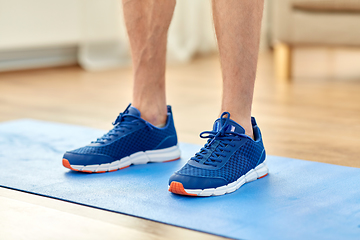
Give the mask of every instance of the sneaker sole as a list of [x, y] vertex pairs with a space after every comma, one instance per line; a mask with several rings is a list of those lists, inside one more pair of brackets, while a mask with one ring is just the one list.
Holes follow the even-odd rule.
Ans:
[[173, 193], [181, 195], [192, 196], [217, 196], [222, 195], [233, 192], [240, 188], [244, 184], [264, 177], [268, 175], [268, 168], [265, 161], [263, 163], [259, 164], [256, 168], [252, 169], [235, 181], [227, 185], [221, 186], [216, 188], [198, 189], [185, 189], [182, 184], [182, 183], [174, 181], [171, 183], [168, 190]]
[[149, 162], [169, 162], [181, 159], [180, 158], [180, 150], [177, 145], [172, 147], [158, 150], [154, 150], [142, 151], [135, 153], [129, 156], [123, 158], [119, 160], [114, 161], [110, 163], [90, 165], [71, 165], [69, 161], [65, 158], [62, 160], [63, 166], [74, 171], [90, 173], [98, 173], [111, 172], [123, 169], [128, 167], [131, 165], [145, 164]]

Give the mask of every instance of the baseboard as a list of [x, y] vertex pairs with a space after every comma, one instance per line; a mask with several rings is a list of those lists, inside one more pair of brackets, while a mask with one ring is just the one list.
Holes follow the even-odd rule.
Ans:
[[70, 65], [78, 63], [78, 46], [54, 46], [56, 47], [36, 48], [27, 49], [5, 50], [0, 50], [0, 72], [16, 70], [22, 70], [27, 69], [48, 67]]

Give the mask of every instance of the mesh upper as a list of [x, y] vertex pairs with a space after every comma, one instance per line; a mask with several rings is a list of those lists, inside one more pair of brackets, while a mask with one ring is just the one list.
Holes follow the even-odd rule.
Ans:
[[262, 152], [264, 148], [262, 143], [257, 143], [249, 141], [238, 149], [230, 158], [223, 167], [217, 170], [213, 170], [194, 167], [188, 164], [178, 171], [179, 174], [202, 177], [221, 177], [225, 179], [230, 183], [235, 181], [243, 175], [252, 169], [255, 168], [261, 156]]
[[110, 144], [102, 146], [87, 146], [71, 151], [72, 153], [85, 154], [102, 154], [110, 156], [115, 159], [120, 159], [124, 157], [128, 156], [139, 151], [143, 151], [152, 150], [156, 148], [165, 138], [172, 135], [176, 135], [175, 129], [170, 127], [166, 129], [157, 129], [155, 128], [151, 129], [144, 127], [134, 132], [122, 137]]

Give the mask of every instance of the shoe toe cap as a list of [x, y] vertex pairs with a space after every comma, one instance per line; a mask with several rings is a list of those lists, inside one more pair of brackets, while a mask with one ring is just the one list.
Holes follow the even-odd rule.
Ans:
[[186, 189], [200, 189], [215, 188], [226, 185], [229, 183], [224, 179], [222, 178], [210, 177], [205, 177], [197, 176], [187, 175], [176, 173], [175, 173], [170, 177], [169, 181], [169, 185], [173, 182], [178, 182], [182, 183], [183, 187]]
[[106, 155], [94, 154], [82, 154], [70, 152], [66, 152], [63, 157], [64, 159], [68, 160], [71, 165], [90, 165], [101, 164], [110, 163], [116, 160], [111, 157]]

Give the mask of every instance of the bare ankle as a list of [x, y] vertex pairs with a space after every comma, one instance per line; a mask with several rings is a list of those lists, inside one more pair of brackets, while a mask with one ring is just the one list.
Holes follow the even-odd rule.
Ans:
[[250, 126], [245, 126], [245, 124], [241, 124], [238, 122], [240, 121], [233, 120], [238, 123], [239, 123], [245, 130], [245, 134], [252, 138], [254, 140], [255, 140], [254, 138], [253, 129], [250, 121]]
[[166, 106], [164, 107], [142, 106], [144, 105], [132, 105], [139, 110], [141, 114], [141, 118], [147, 121], [153, 125], [156, 126], [162, 126], [166, 124], [167, 116], [167, 110]]

